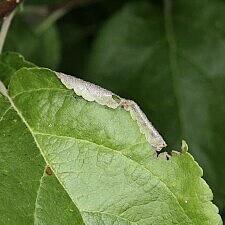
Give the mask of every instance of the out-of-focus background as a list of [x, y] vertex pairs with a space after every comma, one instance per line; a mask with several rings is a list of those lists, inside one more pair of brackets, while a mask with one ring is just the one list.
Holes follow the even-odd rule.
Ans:
[[179, 150], [182, 139], [186, 140], [189, 146], [189, 150], [204, 170], [204, 178], [213, 190], [214, 196], [214, 201], [219, 207], [221, 215], [225, 217], [225, 0], [138, 0], [134, 1], [128, 0], [33, 0], [24, 2], [14, 19], [6, 40], [4, 51], [17, 51], [36, 64], [79, 77], [100, 85], [126, 98], [135, 100], [141, 107], [162, 135], [168, 144], [167, 151]]

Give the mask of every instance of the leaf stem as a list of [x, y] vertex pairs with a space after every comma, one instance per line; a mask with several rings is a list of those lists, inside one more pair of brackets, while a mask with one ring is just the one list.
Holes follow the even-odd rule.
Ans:
[[16, 12], [15, 8], [9, 15], [3, 18], [3, 21], [0, 33], [0, 55], [2, 52], [2, 50], [5, 42], [6, 36], [8, 32], [8, 30], [10, 26], [12, 20], [15, 14], [15, 10]]

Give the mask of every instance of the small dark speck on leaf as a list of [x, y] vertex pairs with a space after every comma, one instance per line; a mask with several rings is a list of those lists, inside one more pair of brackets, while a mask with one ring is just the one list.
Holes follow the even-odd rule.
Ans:
[[50, 176], [54, 173], [53, 172], [49, 166], [47, 166], [45, 170], [45, 173], [49, 176]]

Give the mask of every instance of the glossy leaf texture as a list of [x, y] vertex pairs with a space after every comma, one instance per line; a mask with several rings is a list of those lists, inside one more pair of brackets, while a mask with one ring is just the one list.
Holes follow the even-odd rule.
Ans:
[[[168, 161], [165, 153], [161, 153], [157, 156], [156, 149], [150, 145], [145, 136], [140, 130], [140, 126], [130, 112], [119, 106], [114, 109], [94, 101], [88, 101], [84, 98], [85, 94], [78, 94], [64, 86], [56, 73], [51, 70], [30, 66], [22, 57], [11, 53], [13, 60], [9, 60], [10, 54], [1, 56], [1, 65], [17, 71], [8, 74], [11, 77], [7, 92], [1, 84], [0, 105], [0, 202], [0, 224], [10, 225], [19, 224], [42, 224], [46, 225], [55, 224], [119, 225], [182, 224], [216, 224], [222, 224], [217, 207], [211, 203], [212, 193], [208, 186], [202, 178], [202, 170], [187, 151], [185, 144], [180, 153], [174, 151]], [[77, 86], [77, 81], [70, 77]], [[17, 69], [15, 69], [13, 62], [17, 65]], [[117, 102], [120, 97], [116, 97]], [[86, 83], [87, 87], [91, 84]]]
[[128, 3], [104, 24], [95, 41], [90, 59], [88, 72], [86, 77], [89, 81], [97, 83], [121, 95], [131, 98], [138, 102], [163, 135], [170, 149], [176, 149], [181, 139], [187, 140], [190, 145], [190, 150], [202, 166], [204, 170], [204, 176], [215, 191], [216, 200], [222, 211], [225, 207], [225, 172], [224, 168], [225, 154], [224, 142], [225, 126], [225, 106], [224, 102], [225, 96], [225, 66], [224, 62], [225, 54], [224, 42], [225, 34], [224, 29], [225, 25], [224, 2], [219, 0], [211, 1], [206, 0], [202, 1], [167, 0], [163, 1], [136, 1]]

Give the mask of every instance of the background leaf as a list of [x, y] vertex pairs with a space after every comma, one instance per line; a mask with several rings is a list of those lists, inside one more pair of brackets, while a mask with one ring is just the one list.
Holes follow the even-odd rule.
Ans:
[[16, 17], [9, 32], [7, 36], [6, 43], [4, 49], [6, 51], [13, 51], [21, 53], [25, 57], [29, 60], [38, 65], [44, 66], [50, 68], [56, 69], [61, 59], [60, 44], [59, 36], [58, 31], [56, 26], [51, 26], [46, 30], [42, 32], [38, 32], [34, 29], [37, 27], [31, 24], [33, 23], [36, 24], [35, 19], [32, 23], [32, 18], [31, 20], [30, 17]]
[[60, 71], [64, 71], [68, 74], [72, 74], [76, 73], [76, 76], [81, 76], [87, 72], [87, 67], [88, 59], [92, 43], [95, 37], [97, 32], [106, 18], [107, 18], [114, 12], [123, 5], [126, 0], [122, 0], [118, 1], [111, 0], [109, 1], [95, 1], [91, 2], [84, 7], [77, 7], [60, 20], [59, 20], [57, 24], [59, 28], [62, 45], [62, 55], [63, 61], [62, 59], [59, 67]]

